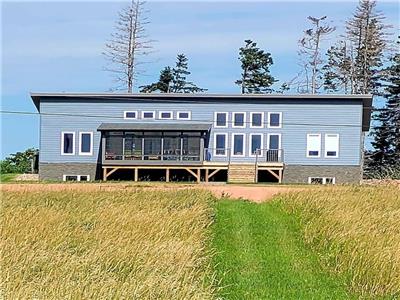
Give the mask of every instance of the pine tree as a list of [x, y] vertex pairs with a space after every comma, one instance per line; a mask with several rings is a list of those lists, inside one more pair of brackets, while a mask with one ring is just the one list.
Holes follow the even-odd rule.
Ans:
[[270, 87], [277, 81], [270, 75], [270, 71], [269, 69], [273, 62], [271, 54], [257, 47], [256, 43], [250, 40], [245, 40], [245, 46], [239, 49], [239, 59], [241, 63], [242, 70], [241, 79], [236, 81], [236, 84], [241, 86], [241, 90], [242, 94], [249, 93], [272, 93], [273, 89]]
[[146, 93], [151, 93], [157, 91], [163, 93], [193, 93], [204, 92], [208, 89], [201, 88], [196, 86], [193, 82], [187, 81], [187, 76], [191, 74], [188, 70], [188, 60], [184, 54], [178, 54], [177, 57], [176, 66], [172, 70], [169, 66], [164, 68], [160, 73], [159, 81], [155, 83], [149, 85], [141, 86], [141, 92]]
[[141, 89], [140, 92], [145, 93], [152, 93], [157, 91], [161, 93], [170, 93], [173, 80], [173, 74], [171, 68], [168, 66], [161, 70], [158, 82], [148, 85], [144, 86], [140, 86]]
[[327, 58], [327, 62], [322, 69], [324, 73], [324, 90], [331, 92], [344, 92], [345, 94], [354, 92], [354, 82], [353, 71], [354, 67], [353, 60], [353, 51], [350, 45], [345, 41], [340, 41], [335, 44], [328, 49], [326, 54]]
[[354, 93], [360, 94], [377, 93], [380, 86], [380, 78], [381, 76], [380, 69], [384, 63], [382, 63], [384, 52], [387, 46], [387, 27], [383, 22], [385, 18], [382, 14], [376, 11], [376, 0], [360, 0], [359, 4], [352, 18], [346, 22], [346, 37], [351, 43], [354, 53], [354, 68], [353, 72], [354, 84]]

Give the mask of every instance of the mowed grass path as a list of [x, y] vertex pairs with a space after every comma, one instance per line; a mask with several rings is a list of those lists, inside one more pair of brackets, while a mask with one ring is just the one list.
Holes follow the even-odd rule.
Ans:
[[214, 258], [218, 278], [222, 278], [220, 296], [224, 299], [351, 299], [355, 297], [347, 292], [344, 282], [341, 278], [327, 271], [323, 270], [317, 256], [305, 245], [299, 221], [291, 215], [284, 211], [278, 202], [259, 204], [243, 201], [222, 200], [216, 203], [217, 218], [214, 227], [214, 243], [217, 253]]

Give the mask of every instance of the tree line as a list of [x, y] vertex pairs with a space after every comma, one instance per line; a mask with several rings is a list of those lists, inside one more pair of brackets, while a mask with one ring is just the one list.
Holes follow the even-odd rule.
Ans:
[[[320, 93], [369, 94], [380, 96], [384, 101], [383, 107], [374, 109], [373, 118], [375, 122], [372, 130], [373, 150], [367, 151], [365, 157], [366, 170], [370, 172], [380, 172], [394, 167], [400, 171], [400, 99], [399, 44], [394, 46], [389, 33], [390, 26], [385, 23], [385, 16], [376, 9], [376, 0], [360, 0], [353, 14], [342, 25], [345, 30], [337, 39], [332, 37], [337, 28], [331, 25], [327, 16], [318, 17], [308, 16], [309, 27], [304, 30], [304, 34], [298, 41], [299, 70], [291, 80], [282, 83], [278, 89], [274, 88], [278, 80], [271, 73], [270, 69], [273, 64], [272, 54], [256, 45], [256, 41], [246, 40], [238, 52], [238, 58], [241, 65], [240, 78], [235, 81], [243, 94], [252, 93], [285, 93], [316, 94]], [[131, 0], [130, 4], [119, 12], [115, 30], [106, 46], [104, 54], [110, 64], [105, 68], [112, 73], [117, 84], [116, 88], [132, 93], [137, 77], [143, 71], [141, 67], [144, 63], [144, 57], [152, 51], [152, 41], [145, 32], [148, 21], [144, 0]], [[178, 54], [175, 66], [167, 66], [161, 70], [158, 81], [138, 87], [141, 93], [196, 93], [208, 91], [189, 80], [188, 59], [184, 54]], [[333, 41], [325, 52], [324, 43], [328, 39]]]

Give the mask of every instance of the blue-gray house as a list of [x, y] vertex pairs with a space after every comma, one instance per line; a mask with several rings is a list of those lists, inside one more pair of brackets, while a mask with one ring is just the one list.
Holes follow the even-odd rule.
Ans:
[[126, 94], [92, 93], [31, 93], [32, 100], [40, 113], [40, 153], [39, 176], [45, 180], [107, 180], [114, 179], [145, 180], [156, 178], [168, 181], [189, 178], [198, 182], [220, 180], [232, 182], [251, 182], [272, 181], [288, 183], [355, 183], [360, 181], [362, 174], [364, 135], [369, 130], [372, 96], [368, 95], [281, 95], [266, 94], [238, 95], [203, 94]]

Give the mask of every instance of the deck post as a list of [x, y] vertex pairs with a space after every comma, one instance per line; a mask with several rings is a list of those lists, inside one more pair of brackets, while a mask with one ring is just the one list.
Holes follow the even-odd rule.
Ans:
[[207, 182], [208, 184], [209, 180], [209, 169], [205, 169], [205, 182]]
[[201, 170], [199, 167], [197, 170], [197, 182], [200, 183], [201, 181]]
[[137, 182], [138, 180], [138, 168], [135, 168], [134, 171], [134, 181]]
[[103, 181], [106, 181], [107, 179], [107, 168], [103, 168]]
[[279, 183], [282, 183], [282, 169], [281, 169], [277, 172], [279, 172]]
[[166, 182], [169, 182], [170, 180], [170, 169], [168, 168], [166, 168]]

